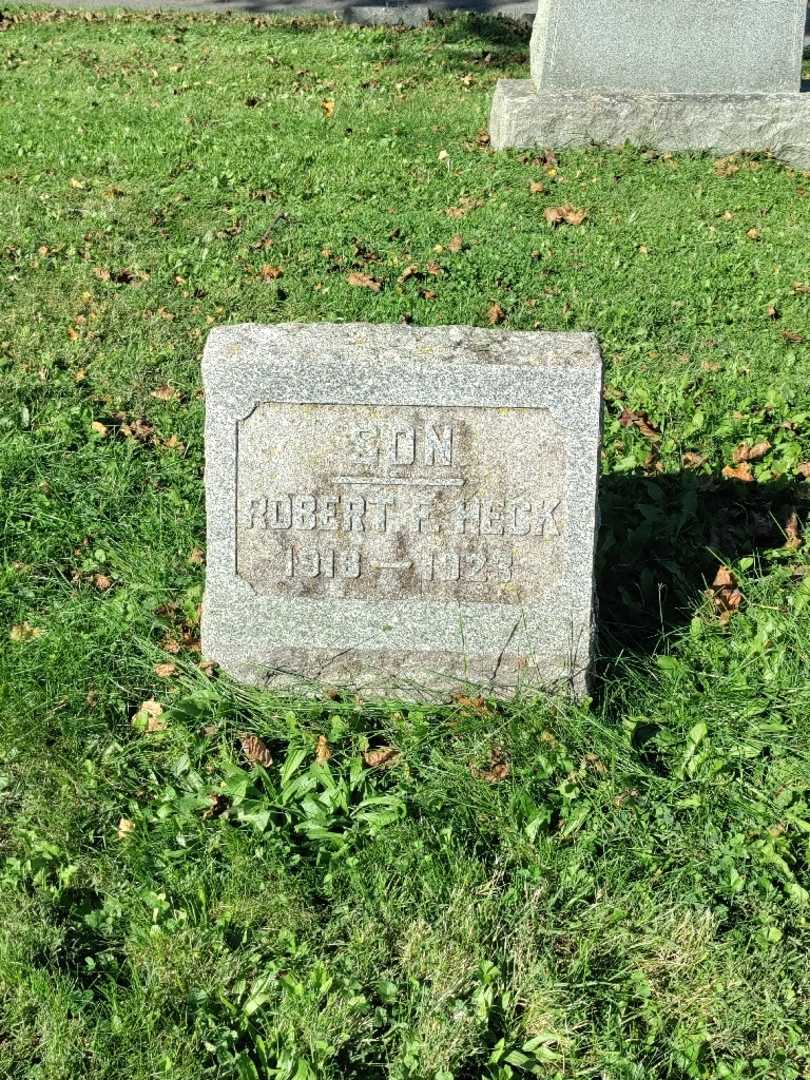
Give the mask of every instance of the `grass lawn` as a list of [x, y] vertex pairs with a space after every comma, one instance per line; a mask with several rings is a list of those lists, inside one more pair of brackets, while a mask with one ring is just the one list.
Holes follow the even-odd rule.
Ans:
[[[495, 79], [526, 73], [528, 36], [508, 24], [466, 17], [416, 32], [217, 17], [52, 14], [3, 8], [0, 40], [0, 1076], [17, 1080], [259, 1078], [437, 1080], [545, 1078], [797, 1078], [810, 1072], [810, 549], [800, 535], [810, 500], [810, 177], [762, 157], [726, 159], [623, 152], [492, 153], [483, 134]], [[607, 362], [607, 390], [599, 552], [600, 652], [591, 701], [540, 700], [504, 706], [463, 698], [437, 708], [333, 698], [297, 703], [237, 687], [203, 662], [197, 645], [204, 557], [201, 349], [210, 325], [238, 321], [405, 320], [420, 324], [461, 323], [598, 332]], [[729, 566], [742, 594], [704, 595], [721, 564]], [[543, 211], [565, 205], [588, 214], [580, 224], [549, 224]], [[248, 734], [263, 738], [273, 763], [247, 760]]]

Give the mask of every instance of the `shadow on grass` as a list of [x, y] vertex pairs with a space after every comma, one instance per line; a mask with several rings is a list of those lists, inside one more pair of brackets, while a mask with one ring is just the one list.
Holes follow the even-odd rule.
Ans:
[[769, 483], [748, 483], [690, 472], [648, 476], [608, 474], [600, 479], [600, 525], [596, 562], [598, 610], [599, 654], [605, 664], [625, 652], [651, 652], [664, 635], [689, 621], [700, 601], [700, 594], [714, 578], [719, 564], [785, 546], [787, 525], [794, 511], [803, 521], [810, 509], [810, 484], [790, 479]]

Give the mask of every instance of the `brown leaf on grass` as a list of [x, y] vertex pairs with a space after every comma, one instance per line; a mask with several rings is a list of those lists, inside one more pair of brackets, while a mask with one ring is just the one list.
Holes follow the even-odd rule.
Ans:
[[470, 196], [461, 196], [458, 201], [458, 205], [446, 209], [446, 215], [452, 219], [458, 219], [464, 216], [472, 210], [482, 207], [484, 203], [482, 199]]
[[101, 267], [94, 267], [94, 273], [97, 278], [102, 281], [109, 281], [111, 278], [111, 274], [109, 270], [105, 268]]
[[154, 699], [150, 698], [143, 702], [132, 718], [132, 724], [136, 729], [150, 733], [160, 732], [166, 730], [167, 725], [162, 705]]
[[168, 385], [163, 385], [151, 391], [150, 396], [162, 401], [171, 401], [178, 400], [180, 396], [177, 390]]
[[252, 765], [260, 764], [265, 767], [271, 766], [273, 762], [271, 753], [265, 742], [258, 736], [248, 733], [241, 733], [239, 737], [242, 751], [247, 761]]
[[328, 742], [325, 736], [322, 733], [317, 740], [315, 757], [318, 764], [323, 765], [332, 757], [332, 752]]
[[436, 299], [438, 294], [434, 290], [426, 289], [421, 289], [419, 294], [424, 300], [432, 301]]
[[714, 164], [715, 173], [720, 177], [727, 177], [735, 174], [740, 171], [741, 166], [737, 158], [733, 155], [728, 157], [717, 159]]
[[496, 301], [488, 309], [487, 316], [489, 324], [493, 326], [500, 324], [506, 319], [506, 311]]
[[227, 812], [231, 804], [230, 800], [225, 794], [213, 792], [209, 794], [210, 806], [204, 810], [202, 815], [203, 819], [215, 819], [220, 817]]
[[92, 430], [102, 438], [106, 437], [108, 433], [108, 429], [106, 425], [99, 421], [92, 421], [90, 426]]
[[411, 277], [416, 276], [419, 272], [419, 268], [417, 264], [408, 264], [398, 279], [398, 283], [402, 284]]
[[323, 99], [320, 104], [321, 109], [325, 118], [330, 119], [333, 117], [335, 109], [335, 101], [332, 99]]
[[753, 227], [746, 232], [747, 238], [753, 241], [757, 241], [761, 239], [761, 233], [759, 229]]
[[531, 181], [529, 185], [530, 193], [535, 194], [541, 194], [545, 193], [546, 189], [544, 183], [540, 181]]
[[131, 438], [143, 443], [147, 443], [152, 440], [154, 432], [154, 428], [141, 418], [137, 418], [133, 420], [128, 420], [124, 414], [119, 414], [117, 418], [121, 420], [119, 431], [126, 438]]
[[148, 280], [150, 276], [148, 272], [124, 267], [124, 268], [110, 273], [111, 280], [119, 284], [129, 284], [137, 286]]
[[805, 340], [803, 336], [798, 332], [786, 329], [780, 332], [782, 337], [786, 342], [793, 344], [802, 344]]
[[154, 671], [157, 676], [161, 678], [168, 678], [175, 674], [177, 670], [176, 665], [170, 662], [164, 662], [154, 665]]
[[786, 540], [785, 547], [789, 550], [796, 550], [801, 547], [803, 533], [801, 521], [795, 509], [790, 509], [785, 526], [785, 532]]
[[203, 565], [205, 561], [205, 554], [202, 548], [195, 547], [190, 554], [188, 560], [193, 565]]
[[735, 467], [728, 465], [722, 469], [722, 476], [727, 479], [733, 479], [748, 483], [754, 481], [750, 465], [746, 460]]
[[31, 626], [26, 620], [24, 623], [13, 625], [10, 630], [9, 635], [11, 642], [20, 642], [40, 637], [44, 634], [44, 630], [40, 628]]
[[799, 464], [796, 469], [797, 474], [805, 478], [806, 479], [810, 479], [810, 460]]
[[367, 274], [357, 271], [352, 271], [347, 276], [347, 282], [353, 286], [367, 288], [376, 293], [380, 291], [382, 286], [379, 281]]
[[363, 756], [366, 765], [372, 768], [386, 768], [390, 767], [397, 761], [400, 756], [400, 751], [394, 747], [390, 746], [382, 746], [366, 750]]
[[705, 456], [693, 451], [687, 451], [681, 456], [682, 464], [685, 468], [696, 469], [701, 467], [707, 460]]
[[472, 711], [482, 716], [486, 716], [492, 714], [485, 699], [481, 696], [473, 697], [459, 693], [454, 699], [456, 703], [460, 708]]
[[117, 827], [117, 838], [120, 840], [124, 840], [135, 831], [135, 823], [130, 819], [122, 817], [119, 820]]
[[264, 264], [260, 267], [259, 276], [265, 281], [269, 281], [276, 280], [283, 276], [283, 269], [280, 267], [268, 264]]
[[545, 219], [550, 225], [555, 226], [562, 224], [566, 224], [574, 226], [580, 225], [586, 219], [588, 212], [586, 209], [579, 209], [569, 204], [565, 204], [557, 207], [547, 207], [544, 212]]
[[775, 306], [771, 304], [766, 308], [766, 313], [769, 318], [773, 320], [777, 320], [781, 318], [780, 312], [778, 310]]
[[106, 575], [98, 573], [94, 575], [92, 580], [95, 587], [100, 591], [106, 591], [110, 589], [113, 583], [111, 579]]
[[659, 442], [661, 439], [661, 432], [649, 419], [646, 413], [624, 409], [619, 417], [619, 421], [622, 426], [628, 428], [634, 426], [640, 431], [645, 438], [652, 442]]
[[743, 600], [742, 594], [738, 588], [736, 578], [728, 566], [721, 565], [709, 590], [707, 590], [707, 595], [712, 601], [714, 609], [721, 622], [728, 622], [732, 614], [740, 608]]
[[766, 440], [754, 445], [744, 444], [740, 444], [733, 452], [732, 457], [735, 464], [739, 464], [745, 462], [757, 461], [764, 457], [772, 448], [769, 442]]
[[452, 254], [457, 254], [464, 248], [464, 242], [462, 236], [459, 234], [454, 234], [448, 244], [448, 249]]
[[488, 765], [483, 769], [471, 765], [471, 772], [474, 778], [490, 783], [495, 783], [503, 781], [510, 775], [511, 767], [503, 752], [500, 748], [495, 747], [490, 752], [490, 759]]
[[793, 292], [798, 295], [810, 295], [810, 283], [806, 283], [797, 281], [793, 283], [792, 288]]
[[71, 177], [69, 182], [72, 189], [82, 190], [86, 189], [86, 183], [83, 181], [75, 177]]
[[485, 129], [480, 129], [476, 136], [476, 145], [479, 147], [484, 148], [489, 146], [491, 141], [489, 132]]

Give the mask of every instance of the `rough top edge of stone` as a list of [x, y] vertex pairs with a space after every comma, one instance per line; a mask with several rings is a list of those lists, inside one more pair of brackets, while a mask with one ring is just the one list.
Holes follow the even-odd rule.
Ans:
[[[314, 343], [319, 343], [320, 351], [312, 356], [313, 362], [322, 359], [324, 352], [351, 361], [350, 351], [359, 347], [363, 351], [362, 360], [369, 361], [368, 350], [380, 350], [373, 360], [381, 365], [448, 363], [483, 366], [505, 364], [520, 366], [601, 368], [602, 359], [596, 334], [586, 332], [510, 331], [458, 325], [419, 327], [395, 324], [347, 323], [282, 323], [272, 324], [243, 323], [214, 327], [208, 334], [202, 360], [205, 381], [221, 373], [225, 364], [231, 372], [235, 366], [256, 365], [255, 349], [268, 349], [261, 361], [270, 365], [296, 357]], [[293, 350], [285, 356], [284, 347]]]

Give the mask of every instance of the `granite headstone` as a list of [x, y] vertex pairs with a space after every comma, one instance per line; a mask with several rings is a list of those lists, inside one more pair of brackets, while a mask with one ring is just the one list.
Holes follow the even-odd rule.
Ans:
[[801, 92], [801, 68], [807, 0], [539, 0], [531, 42], [531, 80], [501, 80], [497, 85], [490, 120], [490, 135], [494, 148], [542, 146], [553, 148], [599, 144], [617, 146], [627, 142], [664, 151], [681, 150], [712, 151], [726, 155], [741, 150], [768, 151], [802, 168], [810, 167], [810, 94]]
[[499, 696], [564, 684], [579, 692], [585, 687], [592, 638], [593, 566], [601, 412], [601, 357], [593, 335], [396, 326], [286, 324], [223, 327], [211, 331], [204, 356], [208, 560], [203, 613], [203, 652], [241, 681], [299, 690], [325, 685], [412, 699], [428, 699], [473, 687]]

